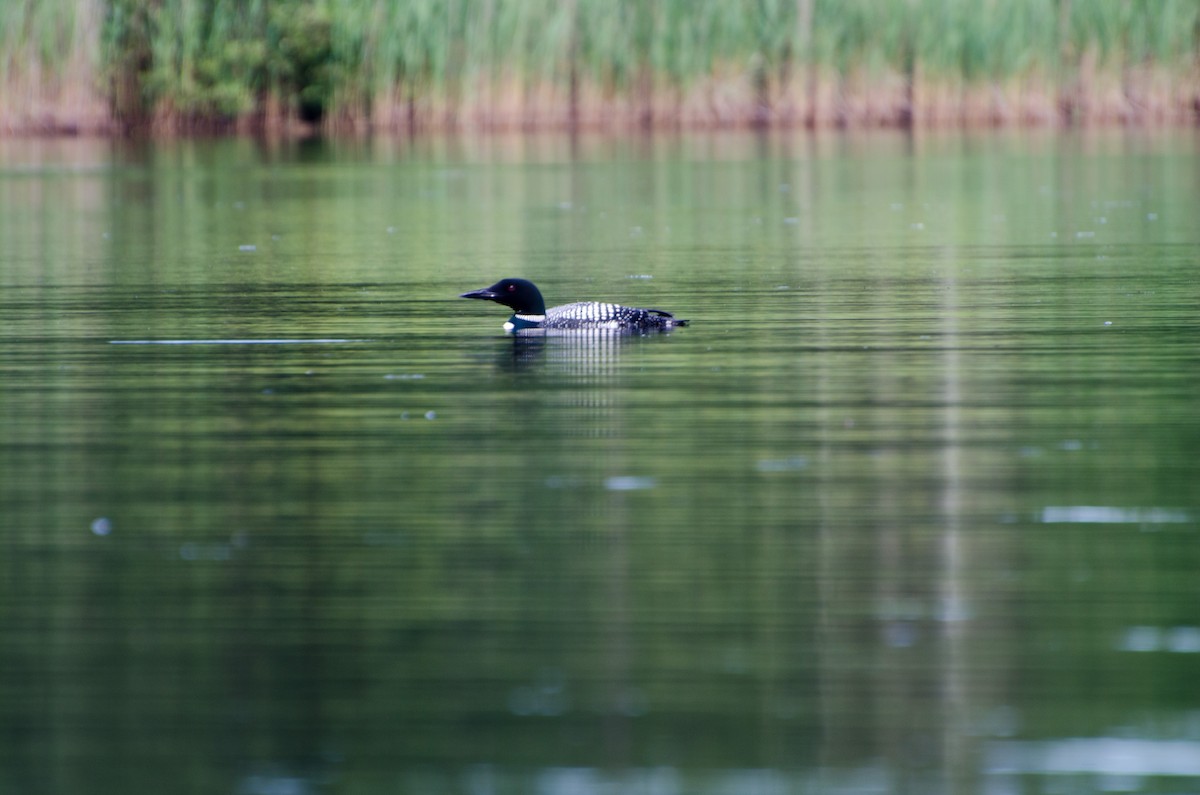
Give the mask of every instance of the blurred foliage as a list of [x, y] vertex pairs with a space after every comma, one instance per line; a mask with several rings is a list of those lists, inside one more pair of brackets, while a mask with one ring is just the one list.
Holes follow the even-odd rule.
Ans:
[[731, 75], [752, 92], [781, 92], [799, 67], [811, 67], [830, 79], [920, 75], [935, 82], [975, 86], [1030, 79], [1066, 86], [1083, 67], [1119, 75], [1142, 66], [1167, 69], [1185, 80], [1195, 76], [1200, 45], [1200, 4], [1192, 0], [1127, 0], [1121, 3], [1054, 0], [913, 0], [882, 3], [871, 0], [367, 0], [88, 0], [81, 4], [9, 0], [0, 5], [3, 75], [59, 73], [82, 30], [99, 39], [101, 85], [118, 119], [178, 118], [219, 124], [268, 114], [317, 121], [340, 114], [369, 119], [378, 100], [435, 102], [453, 108], [489, 91], [548, 90], [560, 98], [582, 82], [598, 96], [644, 98], [658, 92], [685, 91]]
[[284, 112], [294, 114], [307, 121], [320, 121], [325, 115], [335, 86], [342, 80], [345, 62], [333, 57], [332, 21], [328, 4], [308, 1], [239, 3], [226, 0], [110, 0], [104, 34], [104, 56], [114, 107], [120, 119], [145, 118], [165, 112], [193, 124], [222, 125], [264, 110], [268, 99], [279, 102]]

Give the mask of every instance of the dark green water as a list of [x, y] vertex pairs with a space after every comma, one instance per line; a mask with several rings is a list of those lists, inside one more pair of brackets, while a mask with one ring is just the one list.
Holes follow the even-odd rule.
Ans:
[[[1193, 792], [1200, 788], [1200, 146], [1195, 133], [1090, 135], [552, 139], [263, 145], [242, 141], [131, 145], [81, 141], [0, 143], [0, 793], [487, 793], [598, 794]], [[673, 310], [693, 323], [667, 336], [515, 342], [501, 334], [504, 308], [454, 297], [510, 274], [537, 280], [551, 304], [590, 297]]]

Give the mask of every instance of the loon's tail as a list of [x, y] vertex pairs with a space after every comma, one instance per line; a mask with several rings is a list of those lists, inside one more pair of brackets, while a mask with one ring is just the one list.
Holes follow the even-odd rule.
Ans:
[[646, 309], [646, 311], [661, 319], [663, 328], [683, 327], [688, 325], [689, 320], [676, 318], [673, 314], [664, 310], [654, 309]]

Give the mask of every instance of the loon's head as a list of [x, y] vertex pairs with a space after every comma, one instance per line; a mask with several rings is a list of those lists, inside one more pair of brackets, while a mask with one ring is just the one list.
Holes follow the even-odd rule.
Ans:
[[460, 297], [494, 301], [511, 308], [518, 315], [544, 315], [546, 311], [543, 297], [537, 287], [528, 280], [516, 278], [506, 278], [486, 288], [463, 293]]

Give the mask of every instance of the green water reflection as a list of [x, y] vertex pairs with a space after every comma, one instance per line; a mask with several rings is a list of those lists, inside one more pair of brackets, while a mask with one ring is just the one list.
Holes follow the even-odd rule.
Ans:
[[[0, 143], [0, 725], [2, 792], [664, 793], [1178, 791], [1200, 787], [1199, 497], [1200, 293], [1200, 147], [1192, 134], [1078, 136], [570, 139], [278, 144], [191, 142], [136, 146], [80, 141]], [[453, 296], [507, 274], [534, 278], [552, 303], [591, 297], [672, 309], [693, 326], [653, 338], [512, 340], [499, 333], [505, 311]]]

